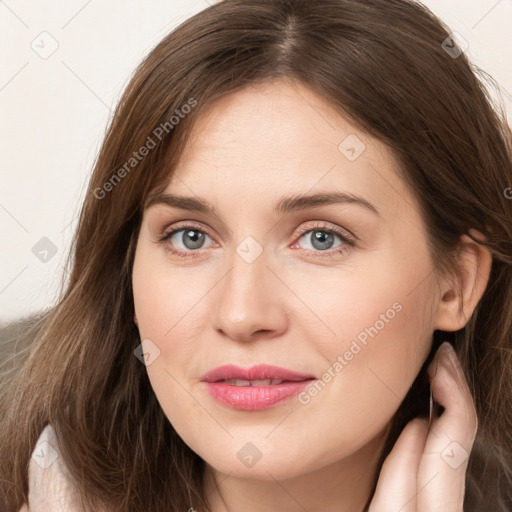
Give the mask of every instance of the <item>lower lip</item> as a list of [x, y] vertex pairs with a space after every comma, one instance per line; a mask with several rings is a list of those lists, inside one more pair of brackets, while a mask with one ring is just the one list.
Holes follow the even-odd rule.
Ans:
[[290, 382], [284, 382], [280, 384], [267, 386], [237, 386], [219, 382], [211, 383], [206, 383], [208, 391], [215, 399], [224, 404], [236, 409], [247, 410], [261, 410], [266, 409], [301, 392], [315, 380], [310, 378], [309, 380]]

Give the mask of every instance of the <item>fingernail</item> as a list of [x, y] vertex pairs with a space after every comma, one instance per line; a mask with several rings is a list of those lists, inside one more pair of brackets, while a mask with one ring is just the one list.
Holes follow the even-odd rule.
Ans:
[[453, 352], [454, 353], [452, 345], [448, 342], [444, 341], [440, 346], [437, 352], [436, 356], [436, 360], [442, 364], [450, 373], [453, 373], [455, 369], [452, 357]]
[[440, 359], [442, 360], [445, 353], [446, 352], [454, 351], [450, 343], [445, 341], [439, 347], [433, 359], [427, 368], [427, 373], [431, 380], [436, 376], [438, 368], [439, 360]]
[[441, 359], [444, 363], [444, 364], [451, 373], [454, 374], [462, 385], [463, 380], [462, 376], [463, 374], [461, 366], [456, 353], [452, 345], [447, 342], [443, 342], [439, 349], [441, 353]]
[[440, 345], [439, 350], [439, 352], [445, 352], [445, 350], [447, 354], [451, 354], [449, 353], [455, 354], [453, 346], [449, 343], [449, 342], [445, 341]]
[[431, 380], [432, 379], [433, 379], [437, 373], [438, 364], [438, 360], [437, 357], [434, 357], [427, 368], [427, 373]]
[[449, 360], [453, 366], [455, 370], [458, 364], [456, 354], [452, 345], [448, 342], [443, 342], [440, 347], [439, 350], [442, 359], [445, 361]]

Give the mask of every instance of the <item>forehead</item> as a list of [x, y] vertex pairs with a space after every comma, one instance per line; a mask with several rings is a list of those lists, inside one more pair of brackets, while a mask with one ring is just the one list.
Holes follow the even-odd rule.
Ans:
[[385, 212], [397, 207], [410, 208], [414, 201], [396, 172], [398, 164], [389, 148], [383, 143], [360, 130], [338, 112], [328, 102], [304, 85], [282, 82], [253, 85], [219, 99], [200, 115], [196, 121], [166, 189], [169, 192], [200, 196], [214, 201], [226, 195], [240, 206], [247, 206], [250, 200], [272, 198], [316, 192], [346, 191], [365, 198]]

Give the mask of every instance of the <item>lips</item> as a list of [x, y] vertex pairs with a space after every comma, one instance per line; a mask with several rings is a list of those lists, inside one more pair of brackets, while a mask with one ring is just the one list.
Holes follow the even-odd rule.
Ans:
[[296, 382], [308, 380], [317, 378], [314, 375], [301, 373], [284, 368], [265, 364], [261, 364], [248, 368], [239, 367], [235, 365], [226, 365], [218, 367], [204, 375], [201, 379], [201, 381], [210, 383], [221, 382], [228, 384], [239, 386], [264, 386], [281, 384], [283, 382]]
[[233, 365], [227, 365], [219, 367], [209, 372], [201, 379], [210, 395], [221, 404], [230, 408], [248, 411], [260, 411], [283, 403], [299, 393], [312, 384], [315, 379], [314, 375], [301, 373], [279, 367], [261, 364], [247, 369]]

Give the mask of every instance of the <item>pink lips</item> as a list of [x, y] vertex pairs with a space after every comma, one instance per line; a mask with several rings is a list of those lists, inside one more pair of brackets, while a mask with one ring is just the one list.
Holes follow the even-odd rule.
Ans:
[[218, 367], [204, 375], [201, 380], [207, 382], [215, 382], [221, 380], [233, 379], [248, 380], [255, 380], [276, 379], [294, 381], [299, 381], [314, 378], [314, 375], [298, 373], [284, 368], [263, 364], [248, 368], [244, 368], [233, 365], [226, 365]]
[[[314, 375], [298, 373], [284, 368], [262, 364], [248, 368], [244, 368], [233, 365], [225, 365], [212, 370], [202, 377], [201, 381], [205, 382], [209, 393], [220, 402], [233, 408], [245, 410], [261, 410], [270, 407], [279, 402], [299, 393], [315, 379]], [[234, 379], [245, 381], [252, 381], [272, 379], [284, 381], [278, 384], [268, 385], [238, 385], [218, 381]]]

